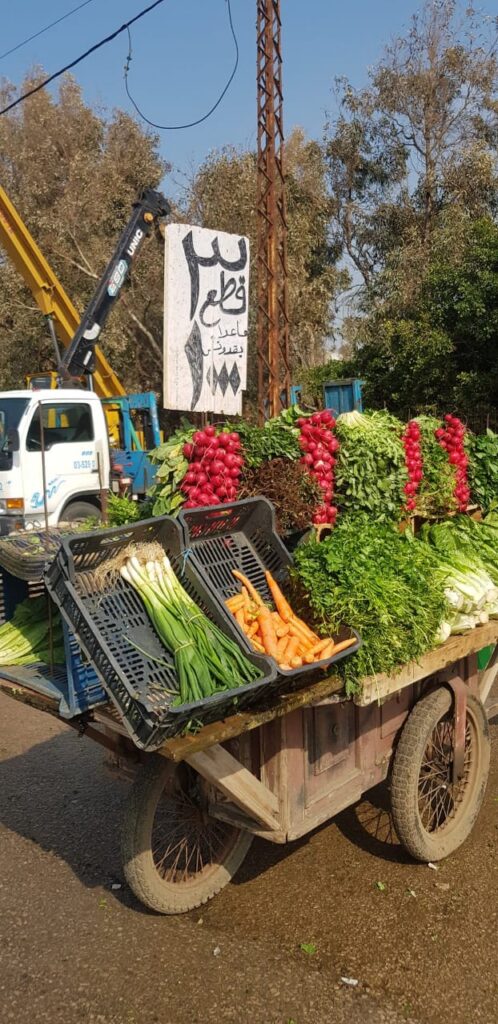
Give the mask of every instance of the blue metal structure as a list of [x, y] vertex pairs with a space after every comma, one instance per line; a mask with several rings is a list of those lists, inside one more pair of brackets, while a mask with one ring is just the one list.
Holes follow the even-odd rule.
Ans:
[[325, 384], [323, 388], [324, 402], [324, 407], [331, 410], [335, 417], [346, 412], [357, 411], [362, 412], [362, 381], [356, 378], [347, 378], [342, 380], [335, 380]]
[[[121, 446], [117, 448], [111, 448], [111, 460], [113, 468], [123, 476], [131, 479], [131, 493], [143, 496], [154, 481], [156, 470], [149, 457], [149, 451], [161, 443], [156, 397], [152, 391], [125, 395], [102, 400], [103, 405], [111, 407], [119, 411]], [[133, 423], [134, 414], [143, 418], [143, 428], [140, 432], [143, 438], [143, 443]]]
[[[323, 385], [323, 401], [324, 407], [331, 410], [335, 416], [345, 412], [356, 411], [363, 412], [362, 397], [362, 381], [356, 378], [346, 378], [341, 380], [334, 380]], [[300, 404], [302, 389], [301, 385], [292, 385], [290, 391], [291, 404]]]

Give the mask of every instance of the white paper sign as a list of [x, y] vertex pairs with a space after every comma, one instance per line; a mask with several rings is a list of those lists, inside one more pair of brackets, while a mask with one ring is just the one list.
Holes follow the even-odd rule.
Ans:
[[242, 413], [242, 391], [246, 388], [248, 327], [249, 242], [246, 237], [183, 224], [169, 224], [165, 230], [164, 374], [164, 408], [232, 415]]

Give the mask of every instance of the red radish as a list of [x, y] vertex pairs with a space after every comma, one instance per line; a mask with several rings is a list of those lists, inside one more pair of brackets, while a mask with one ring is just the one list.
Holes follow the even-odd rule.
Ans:
[[332, 454], [338, 449], [339, 444], [332, 432], [335, 425], [334, 418], [329, 410], [314, 413], [308, 420], [301, 418], [297, 423], [300, 430], [299, 443], [301, 449], [304, 453], [300, 461], [308, 470], [318, 483], [323, 495], [323, 504], [315, 510], [313, 517], [313, 523], [333, 523], [338, 511], [330, 505], [333, 495], [334, 475], [332, 471], [335, 460]]
[[466, 511], [470, 497], [470, 492], [467, 479], [468, 459], [464, 445], [466, 429], [463, 423], [456, 417], [446, 413], [444, 420], [447, 428], [438, 428], [434, 433], [441, 446], [448, 452], [448, 461], [455, 469], [455, 482], [454, 495], [460, 512]]

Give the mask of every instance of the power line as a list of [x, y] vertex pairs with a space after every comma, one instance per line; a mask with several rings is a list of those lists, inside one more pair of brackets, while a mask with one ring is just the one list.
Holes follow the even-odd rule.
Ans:
[[132, 59], [132, 42], [131, 33], [129, 27], [127, 28], [129, 44], [128, 53], [124, 69], [125, 89], [129, 99], [141, 119], [152, 127], [161, 130], [181, 130], [195, 126], [208, 119], [221, 103], [229, 88], [235, 76], [238, 67], [239, 59], [239, 49], [238, 42], [233, 23], [230, 0], [226, 0], [228, 13], [229, 24], [235, 47], [235, 62], [231, 73], [221, 93], [216, 101], [210, 109], [203, 115], [197, 119], [188, 123], [176, 125], [163, 125], [155, 123], [143, 114], [130, 92], [128, 78], [130, 66]]
[[142, 10], [135, 16], [112, 33], [91, 47], [73, 61], [54, 73], [36, 86], [12, 102], [0, 111], [0, 115], [7, 113], [19, 104], [51, 83], [67, 71], [74, 67], [100, 48], [116, 38], [120, 34], [128, 29], [133, 24], [147, 14], [164, 2], [164, 0], [157, 0]]
[[0, 60], [1, 60], [23, 47], [33, 40], [37, 38], [72, 15], [93, 2], [95, 0], [84, 0], [84, 2], [75, 7], [60, 17], [6, 51], [0, 54]]

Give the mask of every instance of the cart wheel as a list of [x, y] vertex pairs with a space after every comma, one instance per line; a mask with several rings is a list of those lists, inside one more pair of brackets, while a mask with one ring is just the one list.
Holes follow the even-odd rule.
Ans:
[[454, 725], [452, 696], [447, 688], [439, 688], [418, 701], [408, 718], [402, 732], [394, 760], [391, 785], [391, 798], [394, 823], [399, 839], [411, 855], [420, 861], [437, 861], [447, 856], [462, 844], [471, 831], [484, 797], [490, 759], [490, 743], [486, 716], [482, 703], [474, 696], [468, 693], [465, 744], [464, 775], [455, 785], [452, 780], [453, 744]]
[[160, 756], [150, 755], [139, 771], [132, 787], [123, 823], [122, 852], [125, 877], [133, 892], [142, 903], [159, 913], [174, 914], [187, 912], [208, 901], [229, 882], [244, 860], [253, 839], [251, 834], [215, 819], [207, 814], [206, 787], [201, 778], [186, 765], [175, 766]]

